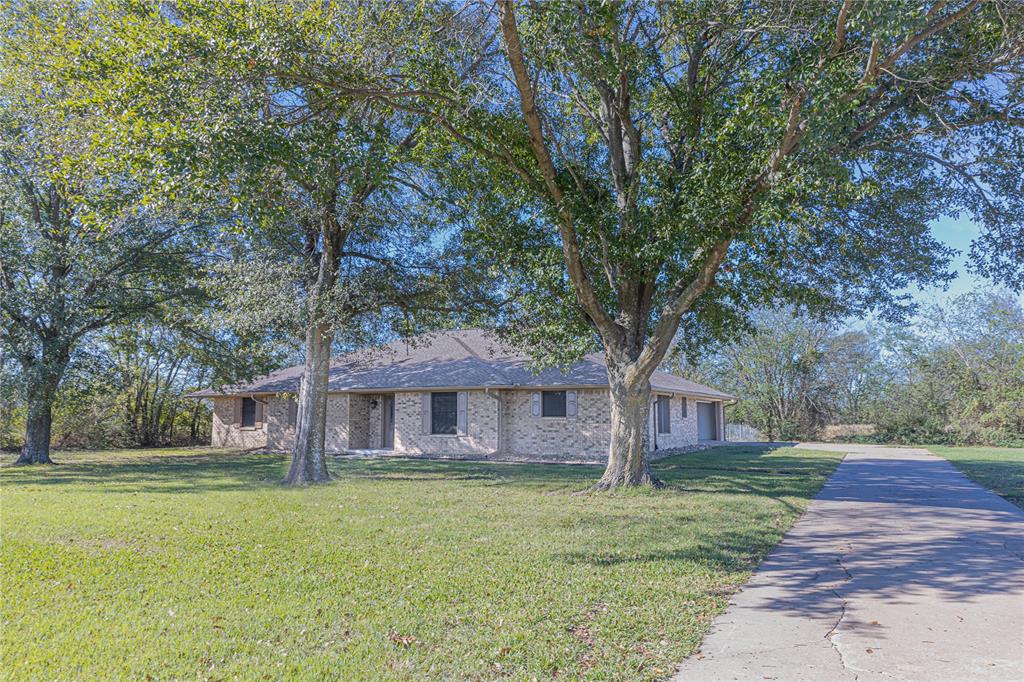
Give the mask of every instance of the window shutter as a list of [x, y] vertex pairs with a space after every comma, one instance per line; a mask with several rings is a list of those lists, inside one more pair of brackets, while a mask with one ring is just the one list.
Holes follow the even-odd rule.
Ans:
[[533, 417], [540, 417], [541, 413], [541, 392], [534, 392], [532, 395], [532, 402], [531, 411]]
[[421, 409], [421, 432], [424, 434], [431, 434], [431, 393], [426, 392], [422, 394]]
[[243, 398], [233, 398], [232, 424], [240, 425], [242, 417], [242, 406]]
[[294, 428], [297, 424], [298, 402], [295, 396], [290, 396], [288, 399], [288, 426]]
[[459, 435], [466, 435], [468, 431], [468, 392], [458, 392], [457, 397], [457, 431]]
[[255, 417], [255, 428], [262, 428], [264, 419], [264, 415], [265, 403], [259, 399], [255, 399], [256, 410]]
[[685, 396], [682, 399], [682, 411], [681, 415], [683, 419], [687, 418], [687, 412], [688, 408], [687, 404], [688, 402]]
[[566, 413], [567, 417], [575, 418], [577, 415], [577, 391], [566, 391]]

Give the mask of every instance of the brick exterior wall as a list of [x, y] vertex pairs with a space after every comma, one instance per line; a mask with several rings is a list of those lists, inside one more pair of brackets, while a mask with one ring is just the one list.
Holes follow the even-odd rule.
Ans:
[[395, 450], [412, 454], [480, 456], [495, 453], [498, 448], [498, 410], [499, 400], [496, 392], [467, 391], [467, 431], [465, 435], [436, 435], [423, 433], [421, 413], [424, 393], [414, 392], [395, 393]]
[[288, 425], [289, 399], [285, 397], [272, 396], [267, 399], [265, 414], [267, 433], [266, 448], [275, 451], [289, 451], [293, 448], [295, 440], [294, 427]]
[[241, 398], [228, 397], [214, 399], [211, 442], [214, 446], [250, 449], [267, 447], [267, 424], [265, 420], [261, 428], [241, 428]]
[[505, 436], [503, 443], [506, 452], [519, 456], [539, 456], [551, 459], [594, 459], [606, 456], [610, 434], [610, 403], [607, 390], [597, 389], [582, 389], [577, 391], [577, 417], [535, 417], [532, 413], [532, 396], [535, 391], [525, 390], [511, 390], [503, 392]]
[[340, 451], [348, 447], [350, 426], [349, 421], [349, 396], [344, 394], [328, 395], [325, 438], [325, 451]]
[[[600, 460], [606, 457], [610, 431], [610, 404], [607, 389], [581, 389], [577, 392], [577, 416], [564, 418], [536, 417], [532, 415], [532, 390], [467, 391], [466, 433], [462, 435], [434, 435], [422, 432], [423, 392], [400, 392], [395, 394], [395, 452], [416, 455], [467, 456], [509, 455], [513, 457], [572, 460]], [[212, 443], [217, 446], [289, 451], [294, 443], [294, 429], [288, 426], [288, 398], [272, 396], [267, 398], [262, 429], [240, 429], [240, 398], [215, 398]], [[326, 450], [331, 453], [340, 453], [350, 449], [378, 448], [382, 446], [382, 396], [365, 394], [330, 394], [328, 398]], [[683, 417], [683, 397], [670, 398], [671, 413], [670, 434], [657, 434], [658, 450], [691, 447], [698, 443], [696, 399], [687, 398], [687, 416]], [[719, 439], [724, 437], [723, 405], [718, 401]], [[653, 446], [654, 419], [651, 424]]]
[[652, 404], [652, 446], [656, 442], [658, 450], [689, 447], [698, 444], [696, 401], [691, 398], [684, 398], [687, 402], [687, 416], [683, 418], [683, 397], [669, 397], [670, 403], [670, 433], [654, 433], [654, 425], [653, 414], [655, 409]]

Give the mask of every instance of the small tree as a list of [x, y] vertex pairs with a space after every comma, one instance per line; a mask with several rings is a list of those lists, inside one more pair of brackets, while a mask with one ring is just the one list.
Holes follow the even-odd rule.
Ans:
[[831, 396], [826, 389], [825, 367], [828, 362], [842, 362], [840, 357], [830, 357], [836, 336], [831, 325], [797, 314], [792, 308], [759, 311], [752, 316], [752, 332], [710, 353], [697, 365], [701, 374], [741, 397], [733, 413], [734, 418], [755, 427], [770, 440], [786, 440], [809, 437], [829, 414]]
[[893, 380], [875, 416], [882, 437], [905, 442], [944, 442], [1017, 446], [1024, 442], [1024, 309], [1015, 297], [1005, 292], [978, 291], [953, 298], [944, 305], [926, 307], [912, 331], [892, 329], [886, 339]]

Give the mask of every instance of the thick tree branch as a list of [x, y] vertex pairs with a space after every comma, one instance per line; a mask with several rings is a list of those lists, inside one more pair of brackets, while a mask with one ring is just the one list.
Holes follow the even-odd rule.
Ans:
[[572, 215], [565, 204], [563, 191], [558, 184], [556, 171], [543, 139], [542, 125], [536, 107], [535, 91], [530, 80], [515, 19], [513, 0], [499, 0], [500, 24], [505, 41], [507, 58], [513, 73], [519, 96], [522, 114], [527, 125], [531, 148], [549, 195], [554, 203], [559, 215], [558, 225], [562, 243], [563, 253], [571, 281], [584, 311], [604, 338], [610, 340], [621, 338], [621, 330], [614, 322], [597, 297], [582, 260]]
[[827, 55], [830, 59], [838, 55], [841, 51], [845, 44], [846, 30], [846, 26], [849, 12], [853, 4], [853, 0], [844, 0], [837, 19], [835, 40]]
[[874, 74], [889, 68], [895, 64], [897, 60], [925, 40], [959, 20], [981, 4], [981, 0], [971, 0], [964, 7], [941, 20], [934, 23], [905, 40], [891, 55], [878, 64], [874, 71]]

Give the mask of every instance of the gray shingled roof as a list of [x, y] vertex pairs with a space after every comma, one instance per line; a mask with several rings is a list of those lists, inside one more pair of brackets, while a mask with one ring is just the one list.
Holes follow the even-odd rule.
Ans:
[[[409, 341], [399, 340], [384, 347], [360, 350], [332, 359], [329, 383], [329, 391], [385, 391], [453, 388], [522, 388], [608, 386], [606, 366], [602, 354], [591, 354], [565, 372], [558, 369], [547, 369], [535, 375], [530, 368], [530, 358], [527, 354], [510, 350], [495, 337], [484, 330], [471, 329], [427, 334]], [[303, 367], [298, 364], [250, 382], [214, 390], [193, 392], [192, 397], [209, 397], [261, 393], [296, 392]], [[701, 397], [732, 399], [731, 395], [668, 373], [656, 371], [651, 380], [653, 389]]]

